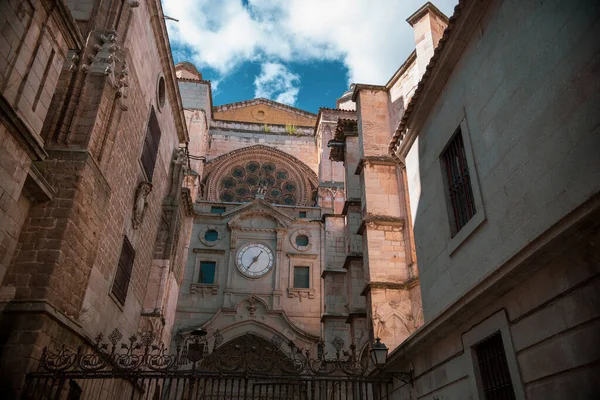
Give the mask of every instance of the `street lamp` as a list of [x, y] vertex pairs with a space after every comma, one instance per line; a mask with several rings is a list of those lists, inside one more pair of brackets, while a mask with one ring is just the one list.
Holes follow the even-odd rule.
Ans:
[[371, 353], [372, 359], [375, 366], [380, 367], [385, 364], [387, 360], [388, 348], [385, 344], [381, 342], [381, 338], [377, 337], [375, 342], [372, 346]]

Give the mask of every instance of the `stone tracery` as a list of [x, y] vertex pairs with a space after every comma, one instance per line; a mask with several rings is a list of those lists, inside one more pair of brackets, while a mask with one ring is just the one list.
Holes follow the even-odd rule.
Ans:
[[250, 202], [258, 196], [264, 196], [265, 200], [271, 203], [293, 206], [298, 205], [311, 205], [311, 195], [317, 183], [316, 174], [300, 161], [293, 157], [274, 148], [259, 145], [234, 151], [223, 156], [217, 158], [207, 164], [207, 177], [205, 181], [207, 189], [205, 194], [207, 200], [215, 200], [227, 202]]

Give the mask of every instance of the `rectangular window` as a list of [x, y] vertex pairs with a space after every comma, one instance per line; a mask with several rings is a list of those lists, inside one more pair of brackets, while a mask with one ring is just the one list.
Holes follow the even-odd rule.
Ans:
[[309, 288], [309, 266], [294, 266], [294, 288]]
[[299, 214], [299, 218], [306, 218], [307, 214], [305, 211], [300, 211]]
[[161, 133], [157, 118], [153, 107], [152, 106], [146, 133], [141, 160], [147, 179], [151, 182], [153, 177], [161, 135]]
[[212, 261], [201, 261], [200, 265], [199, 278], [198, 283], [205, 284], [214, 284], [216, 266], [216, 262]]
[[134, 262], [135, 252], [127, 237], [124, 238], [115, 278], [113, 283], [112, 292], [113, 294], [121, 304], [124, 304], [126, 298]]
[[211, 213], [221, 214], [225, 212], [226, 211], [226, 207], [220, 206], [212, 206], [211, 209]]
[[516, 398], [510, 376], [508, 364], [500, 332], [497, 332], [477, 344], [475, 348], [479, 372], [479, 377], [485, 400], [495, 399], [502, 400], [511, 400]]
[[451, 227], [453, 236], [461, 230], [473, 216], [476, 212], [474, 199], [462, 135], [459, 127], [457, 132], [451, 140], [442, 154], [442, 161], [445, 173], [446, 187], [450, 212]]

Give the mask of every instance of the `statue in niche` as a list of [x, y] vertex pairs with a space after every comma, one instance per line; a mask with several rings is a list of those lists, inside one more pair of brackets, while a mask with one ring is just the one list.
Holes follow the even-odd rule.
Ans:
[[264, 197], [267, 191], [268, 185], [268, 184], [262, 173], [258, 176], [260, 176], [259, 181], [257, 185], [256, 197], [259, 198], [263, 198], [264, 200]]
[[142, 181], [139, 185], [136, 192], [132, 220], [132, 224], [134, 229], [136, 229], [142, 224], [144, 217], [148, 204], [146, 200], [148, 195], [152, 190], [152, 184], [146, 181]]

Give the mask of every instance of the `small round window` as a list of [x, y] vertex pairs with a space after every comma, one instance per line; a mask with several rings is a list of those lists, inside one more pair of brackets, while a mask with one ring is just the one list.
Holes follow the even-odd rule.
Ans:
[[166, 95], [165, 80], [162, 76], [159, 78], [157, 92], [158, 104], [160, 108], [164, 108]]
[[308, 236], [304, 235], [298, 235], [296, 238], [296, 245], [301, 246], [307, 246], [309, 242], [309, 240]]
[[217, 241], [218, 237], [218, 232], [215, 230], [207, 230], [204, 236], [205, 240], [209, 242], [213, 242]]

